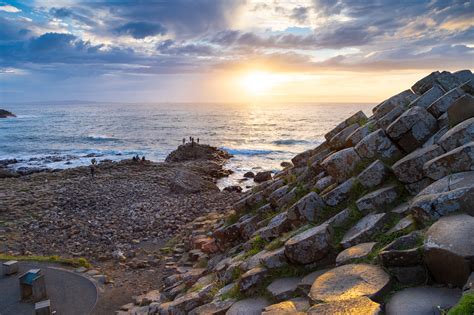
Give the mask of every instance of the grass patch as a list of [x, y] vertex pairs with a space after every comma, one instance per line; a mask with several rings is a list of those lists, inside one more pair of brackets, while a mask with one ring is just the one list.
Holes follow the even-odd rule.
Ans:
[[233, 224], [237, 223], [240, 217], [235, 211], [232, 211], [226, 218], [224, 224], [224, 226], [229, 226]]
[[55, 263], [73, 266], [76, 267], [80, 267], [91, 268], [92, 265], [84, 258], [66, 258], [55, 255], [51, 256], [40, 256], [36, 255], [26, 256], [19, 256], [0, 254], [0, 260], [6, 260], [27, 261], [42, 262]]
[[245, 298], [245, 296], [244, 294], [240, 292], [239, 287], [236, 283], [229, 291], [223, 294], [222, 293], [221, 300], [233, 299], [240, 300], [244, 298]]
[[251, 248], [245, 253], [243, 257], [245, 259], [254, 255], [258, 253], [262, 250], [263, 250], [265, 246], [268, 243], [263, 239], [262, 239], [260, 235], [258, 235], [253, 238], [250, 241]]
[[457, 315], [474, 314], [474, 293], [467, 293], [469, 294], [464, 294], [458, 303], [454, 307], [449, 310], [447, 314], [450, 315]]

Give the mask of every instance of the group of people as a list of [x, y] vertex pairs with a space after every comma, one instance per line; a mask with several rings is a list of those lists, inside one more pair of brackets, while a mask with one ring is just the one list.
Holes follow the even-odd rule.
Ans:
[[137, 153], [137, 155], [132, 157], [132, 161], [137, 162], [145, 162], [146, 160], [145, 156], [144, 155], [141, 159]]
[[[194, 145], [195, 141], [194, 137], [189, 136], [191, 137], [189, 137], [189, 143], [190, 141], [191, 145]], [[183, 146], [186, 142], [186, 138], [183, 138], [182, 141]], [[196, 144], [197, 143], [199, 144], [200, 139], [198, 137], [196, 140]]]

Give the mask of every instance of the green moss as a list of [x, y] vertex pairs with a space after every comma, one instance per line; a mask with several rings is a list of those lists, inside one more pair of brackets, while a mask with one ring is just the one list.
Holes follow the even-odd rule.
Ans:
[[375, 122], [374, 121], [370, 121], [372, 122], [367, 123], [368, 130], [369, 132], [373, 132], [377, 130], [378, 128]]
[[467, 293], [469, 294], [464, 294], [458, 303], [454, 307], [449, 310], [448, 315], [459, 315], [474, 314], [474, 293]]
[[242, 294], [239, 289], [238, 285], [236, 283], [228, 292], [224, 293], [221, 297], [221, 300], [233, 299], [240, 300], [246, 297]]
[[224, 221], [224, 226], [229, 226], [236, 223], [239, 220], [240, 216], [234, 211], [232, 211], [226, 218], [225, 223]]
[[8, 260], [27, 261], [46, 262], [53, 263], [57, 263], [77, 267], [81, 266], [86, 268], [90, 268], [91, 264], [84, 258], [66, 258], [54, 255], [55, 256], [40, 256], [36, 255], [26, 256], [19, 256], [0, 254], [0, 260]]

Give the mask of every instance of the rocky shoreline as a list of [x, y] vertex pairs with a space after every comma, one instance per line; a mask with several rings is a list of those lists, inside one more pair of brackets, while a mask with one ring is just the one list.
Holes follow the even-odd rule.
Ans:
[[468, 70], [454, 72], [434, 72], [414, 84], [411, 88], [384, 101], [375, 107], [371, 117], [359, 112], [346, 119], [325, 135], [326, 141], [318, 147], [295, 156], [292, 162], [274, 176], [247, 192], [226, 211], [211, 213], [188, 223], [183, 229], [178, 241], [166, 256], [161, 288], [122, 306], [116, 314], [266, 314], [454, 314], [470, 314], [474, 312], [474, 87], [474, 75]]
[[[111, 282], [105, 292], [110, 299], [117, 299], [113, 294], [123, 296], [117, 300], [125, 302], [133, 295], [139, 295], [145, 291], [158, 288], [160, 282], [155, 280], [159, 276], [149, 277], [159, 271], [163, 263], [161, 248], [195, 218], [210, 213], [222, 213], [230, 210], [230, 205], [237, 200], [239, 193], [220, 191], [215, 184], [216, 180], [229, 172], [223, 166], [228, 156], [225, 152], [205, 145], [187, 146], [178, 147], [171, 155], [177, 157], [175, 161], [160, 163], [125, 160], [118, 162], [106, 162], [97, 164], [92, 178], [90, 167], [81, 167], [59, 171], [37, 173], [0, 179], [0, 254], [15, 255], [34, 255], [85, 258], [107, 275]], [[201, 152], [190, 159], [179, 159], [196, 150]], [[102, 311], [112, 313], [106, 304]]]

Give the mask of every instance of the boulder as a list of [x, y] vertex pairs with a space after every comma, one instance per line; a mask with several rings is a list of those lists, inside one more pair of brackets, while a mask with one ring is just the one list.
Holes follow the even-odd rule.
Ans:
[[405, 107], [414, 100], [416, 96], [411, 90], [406, 90], [393, 96], [379, 104], [373, 108], [374, 118], [379, 119], [397, 107]]
[[460, 82], [464, 83], [469, 81], [474, 78], [474, 77], [471, 71], [467, 69], [463, 69], [465, 70], [460, 70], [453, 73], [453, 74]]
[[432, 103], [445, 94], [444, 90], [438, 85], [436, 84], [431, 87], [431, 88], [416, 99], [410, 104], [410, 107], [417, 106], [427, 109]]
[[346, 314], [355, 314], [374, 315], [378, 315], [382, 314], [381, 305], [364, 296], [361, 297], [327, 303], [317, 304], [310, 308], [307, 313], [309, 315], [323, 315]]
[[287, 185], [285, 185], [281, 187], [272, 192], [269, 196], [268, 199], [270, 203], [273, 207], [277, 207], [277, 201], [285, 195], [290, 191], [290, 187]]
[[268, 306], [264, 310], [261, 315], [302, 315], [306, 314], [306, 310], [310, 307], [308, 299], [304, 298], [294, 298], [289, 300]]
[[228, 315], [260, 315], [265, 307], [271, 304], [265, 299], [263, 298], [248, 298], [235, 302], [225, 314]]
[[381, 185], [384, 180], [387, 176], [389, 171], [385, 164], [379, 160], [377, 160], [372, 163], [357, 176], [359, 183], [363, 186], [369, 189]]
[[366, 136], [370, 133], [368, 125], [364, 125], [364, 126], [359, 127], [354, 131], [346, 137], [345, 143], [345, 147], [352, 147], [356, 145], [358, 143]]
[[474, 170], [474, 141], [473, 141], [466, 144], [428, 161], [424, 164], [423, 169], [424, 174], [431, 179], [436, 180], [453, 173], [468, 171]]
[[335, 182], [332, 176], [325, 176], [317, 181], [314, 187], [318, 191], [320, 192], [325, 190], [326, 188], [335, 183]]
[[437, 120], [427, 112], [424, 108], [415, 106], [408, 110], [387, 127], [387, 134], [394, 140], [407, 152], [411, 152], [418, 148], [436, 132], [437, 128]]
[[359, 111], [342, 122], [338, 124], [338, 125], [325, 135], [325, 140], [329, 141], [336, 135], [348, 126], [357, 123], [360, 125], [362, 125], [364, 121], [368, 120], [367, 119], [366, 115], [361, 111]]
[[438, 144], [447, 152], [452, 150], [469, 142], [473, 141], [474, 137], [474, 117], [462, 122], [452, 128], [448, 131], [438, 140]]
[[263, 172], [259, 172], [255, 175], [254, 180], [257, 183], [261, 183], [272, 179], [272, 172], [270, 171], [265, 171]]
[[245, 178], [254, 178], [255, 176], [255, 174], [253, 172], [249, 171], [247, 172], [242, 176]]
[[245, 212], [250, 210], [261, 205], [265, 202], [265, 198], [262, 193], [263, 192], [256, 192], [258, 193], [253, 193], [243, 198], [233, 205], [233, 208], [239, 213]]
[[440, 73], [439, 71], [436, 71], [423, 78], [416, 82], [411, 88], [411, 90], [415, 92], [416, 94], [421, 95], [430, 89], [436, 82], [437, 75], [438, 77]]
[[210, 302], [210, 292], [213, 286], [214, 285], [208, 285], [199, 291], [195, 292], [188, 293], [182, 296], [177, 298], [168, 304], [167, 307], [168, 311], [172, 314], [188, 314], [189, 312], [197, 307]]
[[326, 223], [332, 227], [341, 227], [345, 225], [351, 218], [351, 209], [347, 208], [343, 210], [334, 215], [323, 223]]
[[289, 231], [291, 227], [291, 223], [289, 219], [288, 220], [288, 215], [286, 211], [284, 211], [271, 219], [268, 225], [254, 232], [262, 237], [261, 238], [267, 241], [270, 241], [284, 233]]
[[364, 217], [346, 232], [341, 242], [342, 248], [348, 248], [352, 246], [356, 245], [360, 243], [370, 241], [374, 235], [387, 229], [386, 224], [390, 222], [394, 214], [386, 213], [376, 213], [374, 214], [369, 214]]
[[383, 269], [378, 266], [366, 264], [347, 264], [330, 270], [318, 277], [312, 286], [309, 295], [312, 301], [335, 302], [360, 297], [367, 297], [374, 300], [378, 300], [389, 290], [390, 284], [390, 277]]
[[401, 158], [403, 154], [394, 143], [390, 140], [382, 129], [378, 129], [365, 137], [355, 146], [355, 149], [361, 158], [370, 160], [374, 160], [379, 159], [385, 161], [393, 162]]
[[466, 214], [460, 214], [456, 215], [443, 217], [432, 225], [428, 230], [425, 237], [424, 248], [424, 261], [436, 281], [439, 283], [456, 286], [460, 288], [465, 284], [469, 276], [474, 269], [474, 217]]
[[323, 200], [327, 205], [332, 206], [336, 206], [338, 205], [349, 198], [350, 192], [355, 183], [355, 178], [351, 178], [341, 184], [330, 191], [321, 196]]
[[364, 215], [371, 212], [381, 211], [385, 210], [388, 206], [396, 201], [399, 196], [398, 188], [394, 185], [390, 185], [367, 194], [362, 197], [356, 201], [356, 205], [359, 211]]
[[440, 129], [427, 140], [423, 145], [423, 147], [427, 147], [428, 146], [437, 144], [440, 138], [448, 131], [448, 127], [440, 127]]
[[297, 292], [298, 285], [302, 278], [294, 277], [288, 277], [286, 278], [281, 278], [274, 280], [271, 284], [267, 286], [266, 291], [271, 295], [273, 300], [279, 301], [283, 301], [288, 299], [294, 296]]
[[238, 285], [239, 285], [239, 289], [241, 292], [248, 293], [252, 291], [261, 284], [266, 277], [268, 273], [268, 269], [261, 267], [256, 267], [246, 272], [242, 275], [241, 276]]
[[317, 219], [317, 212], [325, 206], [324, 202], [318, 194], [314, 192], [310, 192], [290, 207], [287, 211], [287, 216], [294, 226], [299, 226], [305, 223], [310, 222], [315, 222]]
[[474, 117], [474, 97], [468, 94], [465, 94], [452, 103], [450, 107], [448, 108], [447, 113], [449, 124], [450, 126], [454, 126], [467, 119]]
[[359, 156], [354, 149], [355, 148], [350, 148], [344, 149], [332, 154], [325, 159], [321, 164], [321, 165], [325, 172], [335, 179], [339, 183], [343, 182], [349, 178], [361, 160]]
[[423, 170], [423, 166], [426, 162], [439, 156], [443, 154], [444, 150], [440, 146], [436, 145], [432, 145], [426, 147], [420, 148], [409, 154], [395, 163], [392, 167], [392, 169], [398, 180], [404, 183], [413, 183], [421, 180], [424, 176]]
[[308, 294], [311, 288], [311, 287], [317, 278], [326, 272], [330, 270], [331, 269], [321, 269], [312, 272], [303, 277], [298, 285], [299, 291], [306, 295]]
[[441, 85], [443, 89], [447, 92], [459, 86], [463, 83], [458, 77], [447, 71], [442, 71], [436, 78], [436, 82]]
[[385, 267], [401, 267], [421, 265], [423, 259], [421, 247], [421, 241], [424, 237], [420, 231], [415, 231], [411, 233], [400, 237], [395, 240], [383, 248], [381, 250], [378, 256], [379, 262]]
[[260, 257], [260, 261], [263, 266], [270, 270], [280, 268], [288, 265], [288, 263], [285, 254], [285, 249], [286, 248], [282, 247], [275, 250], [266, 252]]
[[404, 185], [406, 190], [407, 190], [410, 195], [415, 196], [420, 193], [423, 189], [427, 187], [432, 183], [433, 183], [433, 180], [429, 178], [424, 178], [414, 183], [406, 184]]
[[457, 211], [465, 212], [474, 216], [474, 171], [466, 172], [449, 175], [433, 183], [421, 191], [412, 201], [410, 205], [410, 212], [412, 212], [417, 222], [422, 223], [427, 221], [439, 219], [441, 217]]
[[283, 209], [283, 207], [286, 207], [292, 204], [295, 200], [297, 196], [297, 187], [295, 187], [292, 189], [275, 202], [275, 208]]
[[291, 262], [302, 264], [308, 264], [320, 260], [329, 252], [331, 245], [330, 243], [332, 235], [332, 228], [327, 224], [322, 224], [312, 228], [290, 238], [285, 244], [285, 254]]
[[449, 107], [458, 99], [464, 95], [465, 95], [465, 91], [460, 88], [456, 88], [449, 91], [449, 92], [445, 94], [430, 105], [427, 109], [430, 114], [437, 118], [441, 116], [443, 114], [448, 111]]
[[338, 133], [332, 138], [330, 139], [329, 144], [330, 148], [334, 150], [339, 150], [344, 148], [346, 143], [346, 138], [351, 134], [357, 129], [360, 127], [358, 123], [354, 123], [346, 127]]
[[362, 243], [346, 249], [339, 253], [336, 258], [336, 266], [346, 264], [356, 259], [359, 259], [367, 257], [371, 252], [373, 248], [376, 244], [376, 242], [368, 242], [366, 243]]
[[461, 293], [459, 289], [440, 288], [424, 286], [425, 287], [420, 287], [408, 288], [401, 291], [397, 292], [391, 297], [386, 306], [386, 315], [410, 315], [414, 314], [419, 315], [424, 315], [441, 314], [440, 309], [446, 310], [454, 306], [461, 297]]
[[396, 267], [392, 267], [388, 268], [388, 271], [395, 280], [400, 284], [404, 286], [415, 286], [425, 284], [429, 282], [430, 280], [427, 269], [422, 265], [415, 265], [417, 266]]
[[189, 314], [190, 315], [222, 315], [237, 301], [234, 299], [228, 299], [223, 301], [217, 300], [215, 300], [207, 304], [198, 307], [192, 310]]
[[378, 127], [384, 129], [382, 130], [386, 130], [389, 125], [400, 116], [405, 112], [405, 107], [399, 106], [393, 109], [385, 115], [381, 117], [381, 118], [377, 120], [377, 125]]

